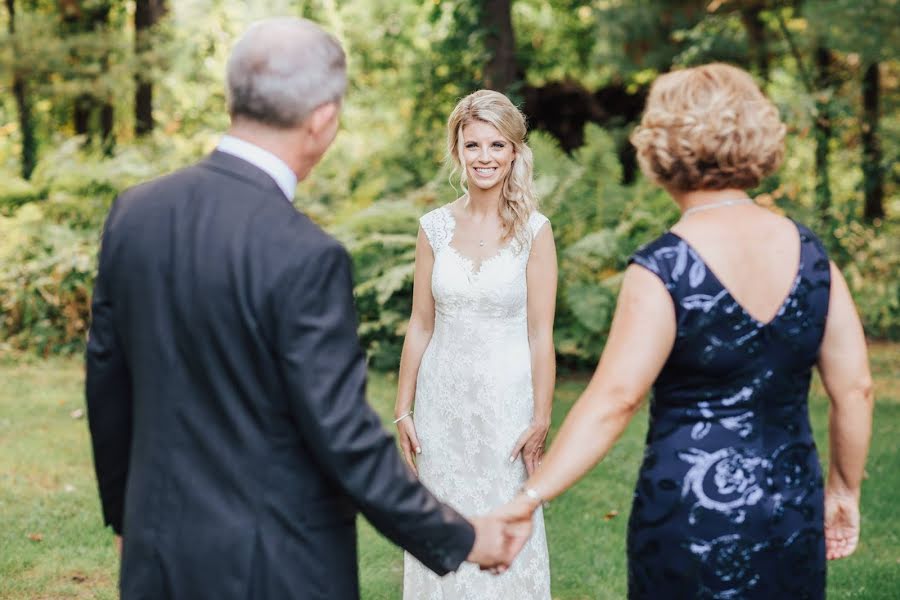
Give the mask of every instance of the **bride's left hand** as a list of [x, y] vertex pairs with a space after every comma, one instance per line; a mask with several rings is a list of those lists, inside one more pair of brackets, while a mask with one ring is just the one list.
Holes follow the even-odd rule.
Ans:
[[529, 476], [536, 470], [542, 460], [546, 438], [549, 430], [549, 422], [533, 422], [522, 434], [519, 438], [510, 456], [510, 462], [514, 462], [517, 457], [521, 454], [524, 460], [527, 472]]

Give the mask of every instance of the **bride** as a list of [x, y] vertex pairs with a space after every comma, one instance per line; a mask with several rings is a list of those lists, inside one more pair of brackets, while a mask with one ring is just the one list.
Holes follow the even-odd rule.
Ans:
[[[557, 273], [555, 246], [547, 218], [537, 211], [532, 180], [532, 154], [525, 142], [525, 116], [502, 94], [482, 89], [459, 101], [448, 121], [448, 150], [466, 192], [462, 197], [423, 216], [417, 242], [412, 314], [402, 352], [395, 413], [401, 448], [408, 464], [435, 495], [466, 515], [478, 514], [511, 500], [540, 461], [549, 425], [555, 367], [552, 335]], [[404, 598], [410, 600], [486, 599], [550, 600], [549, 560], [541, 510], [534, 515], [534, 534], [510, 569], [498, 577], [481, 571], [471, 563], [440, 579], [409, 555], [405, 555]]]

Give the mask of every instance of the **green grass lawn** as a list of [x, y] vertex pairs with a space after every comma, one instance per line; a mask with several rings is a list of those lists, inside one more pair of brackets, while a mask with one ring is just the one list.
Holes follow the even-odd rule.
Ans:
[[[83, 370], [79, 360], [57, 360], [19, 364], [0, 362], [0, 599], [114, 598], [117, 564], [110, 532], [102, 527], [91, 462], [87, 428], [83, 415]], [[625, 533], [631, 493], [640, 459], [646, 423], [645, 410], [638, 416], [609, 456], [581, 483], [554, 502], [546, 514], [554, 599], [619, 599], [625, 597]], [[861, 546], [853, 557], [829, 565], [829, 599], [895, 599], [900, 589], [900, 529], [894, 516], [900, 481], [900, 344], [874, 346], [872, 356], [878, 394], [872, 446], [863, 493], [863, 529]], [[364, 520], [360, 524], [360, 576], [364, 600], [399, 599], [402, 574], [402, 553], [379, 536]], [[586, 382], [584, 377], [562, 377], [557, 390], [552, 423], [557, 428]], [[385, 418], [391, 413], [395, 382], [393, 377], [374, 373], [370, 385], [371, 401]], [[820, 450], [827, 455], [827, 402], [817, 381], [810, 407]]]

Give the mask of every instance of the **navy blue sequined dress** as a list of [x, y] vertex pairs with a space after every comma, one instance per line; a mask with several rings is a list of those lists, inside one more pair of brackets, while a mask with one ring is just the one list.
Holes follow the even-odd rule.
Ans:
[[673, 350], [654, 385], [646, 450], [635, 491], [628, 533], [629, 598], [661, 600], [740, 599], [822, 599], [825, 591], [823, 479], [806, 409], [810, 380], [824, 331], [830, 288], [829, 260], [818, 238], [798, 223], [801, 245], [799, 269], [791, 290], [772, 321], [763, 324], [747, 314], [687, 242], [670, 231], [635, 253], [631, 260], [656, 274], [669, 290], [675, 306], [677, 332]]

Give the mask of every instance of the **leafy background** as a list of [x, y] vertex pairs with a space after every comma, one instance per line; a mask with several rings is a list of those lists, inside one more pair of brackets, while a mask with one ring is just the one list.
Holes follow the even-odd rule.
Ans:
[[[351, 82], [339, 137], [321, 165], [300, 187], [296, 204], [345, 243], [355, 259], [360, 330], [374, 369], [396, 369], [410, 308], [413, 252], [419, 215], [456, 197], [444, 160], [444, 120], [458, 97], [487, 84], [506, 91], [528, 114], [542, 209], [552, 221], [561, 264], [555, 343], [561, 363], [577, 368], [592, 365], [601, 351], [627, 256], [678, 219], [674, 205], [638, 173], [627, 141], [652, 78], [669, 69], [722, 59], [750, 69], [779, 107], [789, 128], [785, 166], [754, 192], [760, 202], [809, 224], [821, 235], [849, 280], [870, 338], [900, 339], [900, 280], [897, 87], [899, 70], [895, 44], [882, 43], [899, 29], [895, 0], [736, 1], [402, 0], [223, 1], [7, 0], [0, 45], [0, 81], [11, 84], [0, 104], [0, 308], [0, 353], [78, 354], [84, 348], [99, 231], [112, 198], [127, 186], [191, 163], [210, 151], [227, 124], [222, 77], [229, 46], [251, 20], [277, 13], [310, 16], [338, 35], [348, 51]], [[152, 88], [151, 128], [145, 126], [134, 94], [141, 85]], [[872, 111], [872, 69], [877, 76], [875, 121]], [[155, 14], [150, 27], [138, 15]]]

